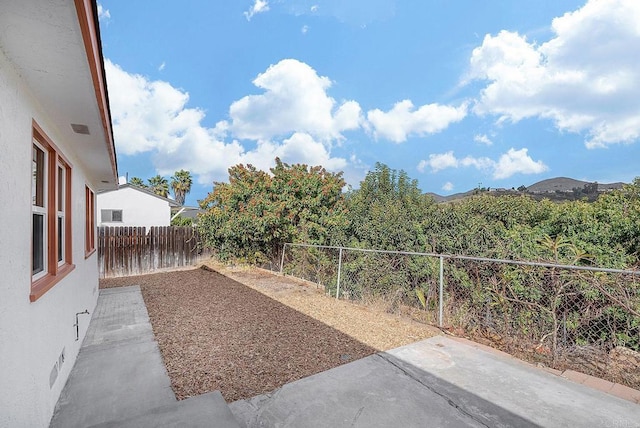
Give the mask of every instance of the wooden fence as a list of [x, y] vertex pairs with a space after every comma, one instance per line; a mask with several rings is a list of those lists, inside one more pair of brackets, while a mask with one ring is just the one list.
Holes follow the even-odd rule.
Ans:
[[202, 252], [202, 247], [197, 231], [191, 227], [182, 227], [171, 226], [167, 227], [151, 227], [148, 234], [145, 227], [98, 227], [98, 260], [100, 277], [105, 278], [145, 274], [161, 269], [192, 265], [197, 263]]

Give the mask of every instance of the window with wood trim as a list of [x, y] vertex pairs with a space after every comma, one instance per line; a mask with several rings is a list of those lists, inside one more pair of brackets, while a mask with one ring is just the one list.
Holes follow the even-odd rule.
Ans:
[[86, 185], [85, 190], [85, 256], [87, 257], [95, 251], [95, 193], [88, 187]]
[[33, 128], [32, 157], [32, 280], [30, 298], [34, 302], [73, 269], [72, 258], [71, 215], [71, 175], [72, 169], [70, 163], [34, 121]]
[[57, 195], [56, 207], [57, 229], [57, 260], [58, 266], [63, 265], [66, 261], [66, 225], [66, 196], [67, 168], [62, 162], [58, 161], [57, 170]]
[[38, 144], [34, 142], [32, 152], [32, 274], [35, 280], [45, 275], [47, 270], [47, 259], [46, 255], [47, 241], [47, 194], [47, 185], [46, 181], [47, 175], [47, 154], [43, 148]]

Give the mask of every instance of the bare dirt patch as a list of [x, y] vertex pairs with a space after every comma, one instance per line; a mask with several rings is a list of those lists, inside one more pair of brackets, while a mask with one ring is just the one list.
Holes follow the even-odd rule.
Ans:
[[197, 269], [121, 278], [102, 279], [99, 283], [101, 288], [131, 285], [140, 285], [158, 343], [176, 396], [181, 399], [219, 389], [228, 402], [252, 397], [275, 389], [287, 383], [372, 354], [379, 350], [389, 349], [432, 336], [435, 332], [430, 327], [388, 314], [326, 297], [320, 289], [252, 268], [233, 269], [214, 266], [234, 279], [210, 269]]

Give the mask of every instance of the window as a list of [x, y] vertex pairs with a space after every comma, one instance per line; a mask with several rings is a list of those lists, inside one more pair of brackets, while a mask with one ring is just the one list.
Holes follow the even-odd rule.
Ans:
[[65, 246], [66, 236], [65, 232], [66, 194], [66, 166], [59, 161], [57, 167], [57, 200], [56, 204], [57, 216], [57, 240], [58, 244], [57, 249], [57, 261], [59, 266], [65, 263]]
[[90, 256], [95, 250], [95, 194], [87, 185], [85, 188], [85, 257]]
[[104, 222], [121, 222], [123, 221], [122, 210], [103, 209], [102, 211], [101, 209], [101, 221]]
[[71, 256], [72, 252], [71, 229], [71, 165], [38, 125], [34, 121], [33, 126], [32, 161], [32, 281], [30, 299], [34, 302], [74, 268]]
[[46, 161], [47, 157], [45, 151], [38, 145], [34, 143], [32, 151], [32, 257], [32, 275], [39, 277], [43, 276], [47, 268], [46, 264], [47, 258], [45, 257], [47, 232], [46, 227], [47, 223], [46, 190]]

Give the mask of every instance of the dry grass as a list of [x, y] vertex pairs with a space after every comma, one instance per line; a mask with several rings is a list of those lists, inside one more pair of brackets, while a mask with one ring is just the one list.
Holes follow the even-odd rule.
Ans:
[[388, 350], [428, 338], [441, 333], [437, 328], [418, 322], [406, 315], [387, 313], [385, 304], [381, 302], [372, 302], [366, 305], [355, 304], [344, 300], [338, 300], [324, 294], [323, 288], [311, 283], [294, 278], [281, 276], [258, 268], [247, 266], [227, 266], [214, 261], [207, 261], [205, 265], [290, 307], [322, 322], [380, 351]]

